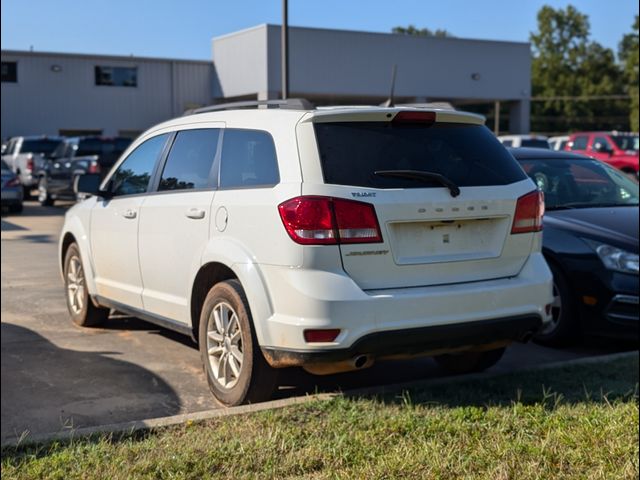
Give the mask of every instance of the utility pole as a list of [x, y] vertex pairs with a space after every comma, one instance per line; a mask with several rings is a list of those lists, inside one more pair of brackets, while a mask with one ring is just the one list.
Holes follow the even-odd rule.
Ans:
[[288, 37], [288, 0], [282, 0], [283, 17], [281, 31], [281, 66], [282, 88], [282, 99], [287, 99], [289, 94], [289, 80]]

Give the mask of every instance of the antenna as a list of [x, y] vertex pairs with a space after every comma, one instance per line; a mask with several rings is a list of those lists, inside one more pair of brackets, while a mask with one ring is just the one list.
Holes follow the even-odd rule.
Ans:
[[393, 107], [395, 106], [394, 97], [394, 92], [396, 77], [397, 68], [397, 64], [394, 64], [392, 68], [392, 74], [390, 92], [389, 98], [380, 106], [387, 107]]

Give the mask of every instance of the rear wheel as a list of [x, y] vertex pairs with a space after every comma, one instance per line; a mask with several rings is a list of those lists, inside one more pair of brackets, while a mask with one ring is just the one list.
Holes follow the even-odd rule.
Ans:
[[38, 199], [39, 203], [43, 206], [51, 206], [54, 204], [54, 200], [51, 196], [48, 190], [48, 186], [47, 181], [45, 177], [40, 177], [38, 184]]
[[253, 327], [249, 306], [240, 282], [236, 280], [229, 280], [217, 284], [210, 290], [206, 298], [201, 312], [199, 331], [199, 346], [202, 360], [210, 389], [218, 402], [225, 406], [233, 406], [248, 403], [254, 403], [268, 400], [277, 386], [277, 372], [268, 365], [259, 348]]
[[76, 243], [72, 243], [68, 248], [65, 256], [64, 269], [64, 276], [67, 306], [72, 319], [76, 325], [86, 327], [97, 326], [103, 323], [107, 318], [109, 314], [109, 309], [97, 307], [93, 304], [86, 287], [86, 278], [82, 263], [79, 249]]
[[32, 186], [23, 186], [23, 197], [25, 200], [29, 200], [31, 197]]
[[480, 372], [485, 370], [497, 364], [505, 352], [505, 348], [475, 352], [467, 352], [455, 354], [447, 354], [434, 357], [439, 366], [451, 374], [462, 374]]
[[575, 305], [575, 300], [565, 276], [559, 268], [551, 262], [547, 262], [553, 275], [553, 299], [551, 311], [551, 320], [535, 337], [535, 341], [542, 344], [552, 346], [563, 346], [569, 343], [579, 335], [576, 319], [576, 315], [577, 309]]

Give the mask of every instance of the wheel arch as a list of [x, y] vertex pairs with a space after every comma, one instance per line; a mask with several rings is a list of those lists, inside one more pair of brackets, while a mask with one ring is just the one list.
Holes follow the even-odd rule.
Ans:
[[189, 309], [193, 337], [197, 341], [201, 309], [205, 298], [210, 289], [218, 282], [236, 278], [240, 283], [247, 299], [256, 336], [260, 345], [266, 344], [270, 337], [266, 321], [274, 313], [268, 291], [258, 264], [254, 263], [249, 253], [240, 245], [228, 239], [218, 238], [208, 244], [203, 254], [201, 265], [198, 270], [193, 276]]

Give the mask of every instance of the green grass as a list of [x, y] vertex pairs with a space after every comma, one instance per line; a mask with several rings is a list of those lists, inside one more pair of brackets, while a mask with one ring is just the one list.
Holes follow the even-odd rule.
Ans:
[[444, 386], [424, 387], [382, 397], [353, 398], [345, 397], [308, 403], [282, 409], [217, 419], [130, 435], [106, 436], [63, 443], [7, 448], [2, 450], [2, 478], [190, 479], [211, 478], [459, 478], [516, 479], [551, 478], [638, 479], [638, 356], [603, 363], [559, 368], [546, 371], [504, 375], [487, 380], [457, 381]]

